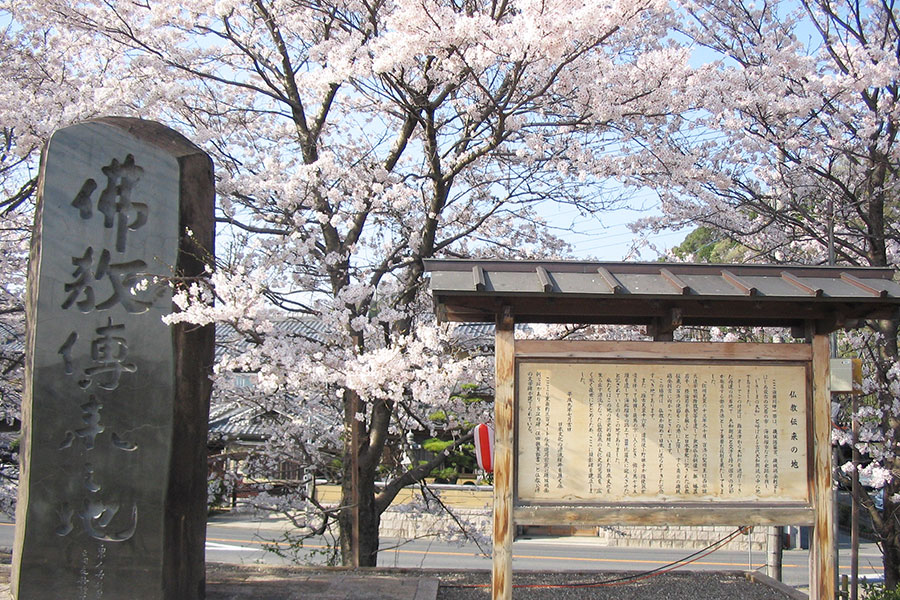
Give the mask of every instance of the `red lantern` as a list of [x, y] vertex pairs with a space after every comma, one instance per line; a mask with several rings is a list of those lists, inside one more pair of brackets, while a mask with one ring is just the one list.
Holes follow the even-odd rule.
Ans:
[[493, 431], [491, 427], [485, 424], [479, 424], [474, 429], [475, 452], [479, 468], [487, 472], [493, 472], [493, 446], [494, 440]]

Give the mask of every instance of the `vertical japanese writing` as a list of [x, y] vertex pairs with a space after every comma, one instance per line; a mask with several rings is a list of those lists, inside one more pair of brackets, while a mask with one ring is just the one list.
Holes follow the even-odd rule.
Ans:
[[803, 465], [801, 465], [801, 450], [803, 446], [803, 440], [801, 440], [801, 432], [804, 431], [800, 418], [799, 401], [797, 390], [791, 390], [788, 394], [788, 400], [789, 406], [788, 410], [789, 418], [790, 443], [789, 447], [790, 457], [790, 468], [794, 471], [799, 471]]
[[602, 396], [604, 405], [606, 408], [606, 430], [607, 434], [606, 441], [606, 451], [605, 462], [606, 468], [604, 480], [605, 484], [605, 490], [607, 497], [612, 496], [613, 490], [613, 464], [619, 464], [619, 457], [613, 455], [613, 451], [618, 452], [620, 448], [618, 436], [619, 434], [618, 419], [616, 419], [615, 433], [616, 437], [615, 442], [613, 442], [613, 414], [617, 411], [617, 407], [613, 404], [612, 385], [611, 377], [608, 374], [603, 377], [602, 381], [605, 386]]
[[728, 444], [727, 457], [727, 471], [726, 475], [727, 493], [731, 495], [735, 494], [735, 487], [740, 461], [738, 454], [742, 451], [741, 447], [742, 441], [741, 437], [742, 425], [742, 407], [735, 394], [735, 377], [731, 374], [726, 375], [727, 391], [728, 419], [728, 427], [726, 433], [726, 439]]
[[561, 421], [557, 421], [557, 428], [556, 451], [556, 489], [563, 489], [564, 461], [565, 435], [565, 424]]
[[131, 397], [120, 392], [123, 381], [141, 372], [141, 366], [130, 351], [135, 316], [145, 314], [153, 306], [154, 292], [145, 282], [149, 277], [147, 263], [139, 256], [133, 256], [130, 242], [151, 220], [150, 206], [140, 198], [140, 183], [145, 171], [129, 153], [122, 162], [114, 158], [100, 170], [106, 182], [101, 187], [93, 177], [83, 181], [67, 209], [89, 229], [94, 231], [68, 260], [72, 267], [68, 280], [60, 282], [58, 309], [73, 314], [70, 325], [57, 341], [60, 359], [60, 380], [69, 382], [65, 401], [70, 404], [70, 418], [60, 431], [56, 444], [61, 458], [81, 466], [70, 475], [78, 494], [56, 500], [57, 536], [80, 540], [79, 597], [97, 600], [103, 597], [107, 544], [125, 542], [133, 537], [137, 529], [139, 510], [137, 499], [128, 491], [118, 488], [106, 465], [117, 464], [114, 457], [140, 453], [139, 443], [127, 433], [135, 428], [119, 429], [121, 423], [111, 416], [128, 412], [122, 406]]
[[[539, 371], [534, 374], [534, 385], [535, 383], [533, 412], [530, 416], [529, 423], [534, 425], [532, 431], [534, 442], [534, 457], [535, 463], [538, 467], [542, 465], [542, 439], [543, 433], [542, 424], [543, 414], [539, 400], [541, 392], [543, 388], [543, 372]], [[534, 487], [536, 491], [540, 491], [541, 487], [541, 472], [540, 468], [535, 468], [533, 473], [534, 479]]]
[[[541, 497], [615, 502], [632, 499], [687, 501], [723, 498], [777, 498], [786, 493], [800, 500], [806, 492], [800, 477], [785, 477], [789, 468], [802, 474], [805, 443], [804, 373], [802, 367], [772, 367], [759, 370], [749, 366], [727, 366], [647, 364], [642, 366], [582, 363], [574, 365], [551, 365], [528, 371], [522, 381], [522, 417], [533, 416], [523, 430], [532, 449], [531, 488]], [[90, 431], [92, 408], [86, 407], [84, 429]], [[787, 405], [779, 400], [792, 394], [799, 399]]]
[[699, 402], [699, 379], [696, 374], [692, 374], [689, 379], [691, 417], [690, 456], [691, 470], [690, 493], [695, 496], [699, 494], [700, 490], [700, 424], [701, 414]]
[[767, 378], [767, 382], [771, 384], [769, 391], [770, 395], [770, 412], [771, 416], [770, 425], [772, 449], [771, 450], [772, 460], [770, 461], [772, 477], [772, 488], [777, 491], [780, 485], [779, 468], [779, 445], [780, 427], [777, 398], [776, 379], [769, 381]]
[[767, 491], [771, 490], [772, 482], [771, 461], [768, 457], [772, 456], [772, 449], [770, 433], [770, 398], [767, 378], [764, 376], [762, 380], [756, 379], [755, 384], [757, 398], [761, 399], [762, 411], [762, 455], [766, 458], [762, 464], [762, 468], [763, 472], [762, 477], [763, 483], [762, 488]]
[[[599, 424], [597, 417], [599, 410], [596, 401], [594, 385], [594, 375], [593, 371], [587, 373], [581, 372], [581, 382], [586, 385], [587, 389], [588, 429], [587, 446], [588, 444], [587, 461], [588, 473], [587, 473], [589, 493], [594, 494], [597, 490], [597, 481], [599, 477], [599, 473], [595, 470], [595, 457], [599, 458], [597, 454], [598, 440], [601, 445], [603, 443], [597, 439], [601, 436]], [[600, 466], [599, 461], [596, 467], [599, 472]]]
[[[746, 433], [744, 419], [745, 413], [745, 409], [750, 410], [750, 402], [749, 398], [745, 396], [743, 388], [741, 384], [743, 380], [740, 376], [734, 378], [736, 389], [736, 395], [737, 415], [735, 431], [735, 469], [734, 478], [736, 486], [740, 486], [744, 479], [744, 458], [745, 442], [744, 437]], [[748, 417], [752, 417], [752, 411], [747, 413]]]
[[709, 382], [703, 381], [701, 388], [701, 414], [700, 418], [701, 422], [701, 431], [700, 429], [701, 443], [700, 451], [701, 459], [701, 471], [702, 475], [700, 492], [703, 496], [707, 496], [710, 492], [709, 475], [709, 470], [710, 466], [709, 461], [709, 410]]
[[655, 372], [651, 371], [648, 376], [650, 388], [649, 393], [651, 400], [651, 415], [655, 418], [657, 426], [656, 429], [657, 453], [656, 475], [657, 483], [655, 490], [657, 494], [661, 496], [665, 493], [665, 459], [667, 455], [664, 443], [666, 436], [666, 431], [665, 410], [662, 398], [662, 386]]
[[[638, 388], [641, 390], [639, 404], [641, 417], [638, 430], [641, 436], [639, 461], [641, 477], [639, 493], [646, 496], [648, 489], [648, 467], [647, 463], [648, 457], [647, 453], [648, 435], [648, 422], [647, 418], [648, 408], [647, 379], [641, 376]], [[633, 376], [637, 382], [638, 376], [635, 372]]]
[[617, 440], [617, 445], [621, 443], [621, 452], [618, 457], [618, 462], [622, 475], [622, 489], [630, 491], [631, 477], [631, 458], [630, 437], [628, 429], [630, 425], [631, 407], [630, 401], [623, 392], [622, 374], [618, 372], [615, 375], [615, 401], [614, 405], [617, 409], [617, 414], [621, 415], [617, 422], [616, 428]]
[[[664, 408], [666, 423], [664, 436], [660, 441], [665, 444], [666, 456], [677, 461], [677, 456], [674, 441], [675, 436], [670, 433], [676, 430], [673, 418], [675, 412], [674, 393], [674, 375], [670, 372], [666, 373], [664, 394], [665, 402]], [[665, 481], [667, 493], [672, 482]], [[680, 492], [680, 485], [677, 485], [676, 490], [673, 490], [674, 494]], [[670, 470], [667, 474], [662, 475], [666, 478]], [[679, 481], [677, 476], [675, 482]]]
[[551, 407], [550, 384], [550, 375], [548, 372], [543, 379], [544, 386], [541, 390], [541, 397], [542, 407], [544, 414], [542, 422], [544, 427], [543, 436], [544, 446], [542, 450], [542, 460], [543, 458], [542, 471], [543, 475], [542, 482], [542, 491], [547, 494], [550, 490], [551, 468], [551, 463], [550, 458], [553, 441], [551, 430]]
[[526, 391], [526, 413], [525, 426], [529, 433], [534, 433], [535, 407], [535, 373], [529, 370], [526, 375], [527, 386]]
[[719, 374], [717, 383], [718, 385], [718, 395], [721, 400], [719, 403], [718, 420], [719, 431], [721, 432], [722, 443], [719, 444], [718, 460], [718, 486], [717, 490], [718, 494], [723, 495], [726, 493], [727, 483], [727, 446], [725, 442], [725, 437], [728, 433], [727, 429], [726, 412], [726, 378], [724, 374]]
[[748, 409], [752, 411], [753, 417], [753, 446], [754, 460], [753, 464], [754, 490], [757, 495], [762, 495], [764, 470], [762, 466], [762, 408], [760, 402], [750, 402], [753, 392], [748, 376]]
[[[91, 600], [170, 594], [180, 597], [195, 593], [202, 574], [201, 542], [190, 527], [167, 527], [173, 514], [185, 522], [199, 522], [205, 515], [195, 501], [196, 481], [205, 481], [202, 456], [206, 441], [197, 437], [194, 425], [205, 420], [209, 399], [208, 368], [213, 349], [214, 330], [169, 323], [175, 286], [204, 278], [204, 267], [213, 261], [215, 179], [210, 158], [182, 136], [160, 124], [123, 117], [103, 117], [55, 131], [46, 142], [39, 175], [39, 209], [34, 225], [33, 268], [29, 270], [26, 308], [29, 318], [23, 409], [29, 418], [23, 423], [20, 518], [12, 569], [11, 593], [23, 598], [65, 598]], [[175, 565], [164, 557], [174, 547], [191, 560]]]
[[676, 461], [675, 482], [675, 495], [682, 495], [687, 491], [682, 488], [683, 481], [684, 455], [683, 449], [684, 441], [682, 426], [683, 413], [681, 372], [676, 372], [670, 379], [674, 397], [673, 403], [675, 412], [674, 429], [670, 429], [669, 432], [676, 431], [681, 432], [681, 434], [673, 436], [675, 441], [673, 455]]

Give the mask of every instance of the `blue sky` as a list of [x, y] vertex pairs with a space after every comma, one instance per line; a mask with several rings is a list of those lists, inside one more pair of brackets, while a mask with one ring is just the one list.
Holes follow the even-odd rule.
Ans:
[[[587, 217], [580, 217], [577, 208], [547, 204], [539, 210], [540, 214], [555, 226], [562, 228], [572, 227], [574, 232], [557, 232], [572, 245], [575, 258], [588, 260], [595, 259], [606, 261], [654, 261], [664, 252], [680, 244], [691, 230], [686, 228], [678, 231], [663, 231], [657, 234], [649, 233], [634, 234], [628, 226], [638, 219], [659, 214], [657, 199], [651, 190], [638, 192], [628, 203], [629, 207], [602, 213], [599, 218]], [[642, 239], [648, 243], [640, 249], [640, 254], [629, 254], [633, 246]]]

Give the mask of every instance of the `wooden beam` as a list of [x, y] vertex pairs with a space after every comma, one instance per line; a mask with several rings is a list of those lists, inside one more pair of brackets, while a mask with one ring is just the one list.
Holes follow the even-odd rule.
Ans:
[[[844, 302], [836, 302], [832, 299], [810, 302], [811, 296], [801, 293], [774, 299], [761, 294], [754, 297], [735, 294], [723, 295], [718, 298], [671, 294], [651, 298], [630, 293], [612, 294], [605, 289], [588, 297], [560, 292], [558, 288], [551, 294], [541, 293], [533, 271], [531, 293], [519, 296], [510, 296], [491, 290], [478, 294], [471, 291], [471, 278], [467, 272], [466, 283], [469, 293], [435, 294], [436, 303], [447, 305], [450, 320], [494, 322], [499, 307], [506, 303], [511, 306], [519, 323], [597, 323], [646, 325], [652, 317], [661, 317], [667, 308], [676, 306], [682, 309], [684, 325], [696, 325], [790, 327], [806, 321], [833, 319], [837, 316], [846, 319], [879, 319], [896, 318], [900, 304], [892, 306], [870, 296]], [[596, 280], [597, 287], [604, 285]]]
[[807, 343], [811, 343], [816, 330], [816, 325], [815, 321], [810, 320], [806, 320], [800, 325], [791, 326], [791, 336], [796, 339], [804, 339]]
[[798, 525], [813, 525], [815, 521], [815, 510], [810, 506], [768, 506], [763, 503], [738, 506], [724, 504], [718, 507], [715, 502], [687, 504], [646, 505], [576, 506], [549, 506], [541, 505], [519, 506], [514, 509], [514, 521], [536, 525], [619, 525], [654, 526], [674, 524], [696, 526], [711, 526], [720, 525], [749, 526], [780, 525], [787, 523]]
[[515, 390], [515, 356], [514, 319], [510, 308], [506, 306], [496, 320], [495, 345], [495, 401], [494, 477], [492, 579], [492, 600], [512, 600], [512, 546], [515, 530], [513, 515], [514, 398]]
[[669, 309], [664, 317], [655, 318], [647, 328], [647, 335], [652, 337], [655, 341], [666, 342], [674, 341], [674, 330], [681, 326], [683, 321], [682, 309], [678, 307], [674, 307]]
[[810, 548], [810, 600], [831, 600], [835, 597], [834, 516], [834, 495], [832, 491], [831, 401], [829, 385], [830, 371], [830, 341], [827, 335], [817, 334], [812, 337], [812, 407], [813, 421], [812, 492], [816, 515]]
[[545, 268], [541, 266], [536, 266], [536, 272], [543, 292], [547, 293], [552, 292], [554, 287], [549, 275], [549, 274]]
[[662, 268], [664, 269], [660, 269], [660, 275], [670, 284], [676, 289], [678, 290], [681, 295], [689, 295], [691, 291], [690, 287], [668, 269]]
[[887, 297], [887, 291], [883, 289], [878, 289], [871, 286], [862, 280], [855, 277], [848, 273], [841, 273], [841, 279], [846, 282], [876, 297], [883, 298]]
[[815, 288], [809, 285], [794, 275], [786, 271], [782, 271], [781, 274], [782, 279], [797, 288], [805, 292], [810, 295], [817, 297], [821, 297], [824, 291], [820, 288]]
[[651, 338], [656, 342], [672, 342], [674, 339], [674, 334], [673, 330], [666, 331], [664, 326], [659, 319], [657, 319], [645, 328], [645, 335]]
[[486, 283], [484, 271], [483, 267], [479, 265], [475, 265], [472, 269], [473, 276], [473, 280], [475, 291], [480, 292], [485, 291], [486, 287]]
[[597, 271], [605, 283], [613, 294], [621, 294], [624, 290], [624, 288], [614, 275], [609, 270], [604, 267], [598, 267]]
[[451, 322], [452, 320], [450, 316], [446, 305], [442, 303], [435, 303], [435, 312], [438, 323], [442, 323]]
[[746, 295], [750, 296], [754, 296], [758, 294], [758, 291], [756, 287], [752, 286], [744, 280], [734, 274], [730, 271], [723, 269], [721, 273], [722, 277], [730, 284]]
[[812, 359], [812, 350], [810, 344], [766, 344], [735, 342], [672, 342], [664, 343], [640, 341], [624, 341], [518, 340], [515, 345], [516, 357], [521, 358], [556, 358], [567, 359], [598, 358], [614, 360], [623, 360], [632, 359], [641, 360], [654, 359], [659, 360], [672, 358], [717, 361], [741, 360], [758, 361], [808, 361]]

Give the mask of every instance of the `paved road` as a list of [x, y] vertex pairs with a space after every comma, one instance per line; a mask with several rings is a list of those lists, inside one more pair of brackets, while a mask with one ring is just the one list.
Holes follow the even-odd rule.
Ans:
[[[629, 548], [610, 548], [597, 545], [592, 538], [536, 538], [517, 540], [514, 544], [514, 568], [524, 570], [653, 570], [685, 558], [696, 550]], [[209, 523], [207, 541], [207, 556], [210, 561], [238, 563], [277, 563], [284, 560], [265, 548], [277, 545], [286, 548], [285, 544], [279, 540], [283, 526], [278, 522], [238, 522], [214, 519]], [[491, 569], [490, 558], [480, 555], [478, 548], [471, 544], [461, 546], [434, 541], [420, 540], [400, 544], [398, 540], [382, 539], [382, 550], [379, 555], [380, 566], [414, 568]], [[685, 568], [697, 570], [727, 570], [766, 569], [764, 552], [730, 551], [721, 550], [698, 559]], [[804, 550], [787, 550], [783, 558], [783, 581], [798, 588], [808, 585], [808, 552]], [[865, 543], [860, 552], [860, 574], [879, 575], [881, 570], [881, 556], [875, 544]], [[849, 540], [843, 540], [841, 552], [841, 571], [849, 574]], [[315, 552], [324, 550], [325, 544], [311, 544], [306, 546], [312, 559], [316, 560]]]
[[[521, 570], [630, 570], [647, 571], [663, 567], [692, 554], [694, 550], [610, 548], [599, 546], [590, 538], [537, 538], [517, 540], [514, 545], [514, 568]], [[276, 547], [288, 552], [282, 533], [286, 526], [284, 521], [242, 521], [231, 518], [214, 517], [208, 524], [206, 551], [207, 561], [237, 564], [280, 564], [290, 562], [271, 550]], [[399, 540], [382, 539], [382, 551], [379, 556], [380, 566], [415, 568], [491, 569], [490, 558], [482, 555], [474, 544], [460, 546], [431, 540], [419, 540], [400, 544]], [[705, 570], [727, 570], [766, 569], [764, 552], [730, 551], [721, 550], [700, 558], [684, 569]], [[808, 582], [808, 551], [790, 550], [784, 553], [783, 580], [790, 585], [803, 588]], [[874, 544], [868, 543], [861, 548], [861, 574], [876, 575], [880, 573], [881, 556]], [[13, 542], [14, 524], [0, 521], [0, 547], [10, 548]], [[306, 555], [313, 563], [322, 564], [322, 553], [327, 546], [323, 543], [312, 543], [305, 546]], [[841, 572], [849, 573], [849, 544], [845, 539], [841, 551]]]

